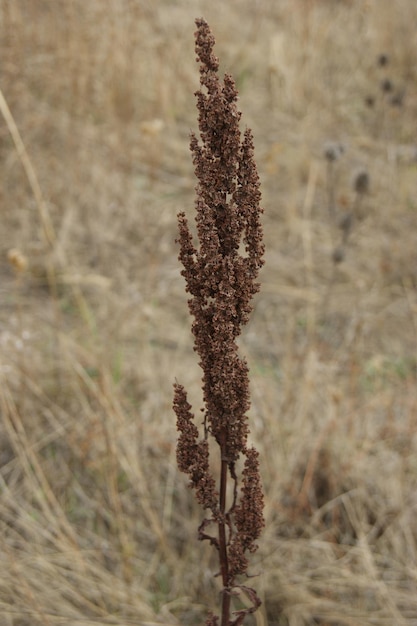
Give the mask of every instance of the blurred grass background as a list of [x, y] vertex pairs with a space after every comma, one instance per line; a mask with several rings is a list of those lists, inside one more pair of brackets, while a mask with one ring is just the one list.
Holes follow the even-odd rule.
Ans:
[[[177, 212], [184, 209], [192, 219], [195, 181], [188, 146], [190, 128], [196, 130], [194, 91], [199, 87], [193, 35], [195, 17], [205, 16], [215, 34], [222, 70], [233, 74], [239, 88], [242, 125], [253, 129], [263, 195], [266, 259], [254, 312], [240, 343], [251, 368], [251, 437], [261, 451], [267, 526], [251, 566], [264, 606], [247, 624], [283, 626], [417, 625], [417, 476], [416, 433], [417, 281], [416, 4], [411, 0], [229, 0], [107, 0], [1, 0], [0, 5], [0, 204], [2, 212], [0, 239], [0, 556], [0, 626], [202, 624], [208, 607], [216, 610], [219, 589], [213, 552], [195, 538], [201, 514], [175, 464], [175, 420], [171, 407], [173, 378], [189, 387], [196, 412], [201, 404], [200, 380], [175, 242]], [[368, 189], [358, 194], [358, 172], [367, 175]], [[348, 241], [342, 241], [347, 218], [351, 226]]]

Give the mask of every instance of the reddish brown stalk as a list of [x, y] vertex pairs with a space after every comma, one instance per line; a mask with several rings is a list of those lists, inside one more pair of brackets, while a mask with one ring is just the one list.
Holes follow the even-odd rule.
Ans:
[[225, 520], [226, 516], [226, 496], [228, 469], [227, 460], [222, 460], [221, 463], [220, 490], [219, 498], [220, 510], [220, 521], [218, 522], [219, 540], [219, 557], [223, 587], [222, 602], [222, 617], [221, 626], [229, 626], [230, 606], [230, 594], [228, 589], [229, 585], [229, 569], [227, 549], [226, 526]]
[[[240, 626], [248, 614], [256, 611], [260, 602], [254, 590], [239, 583], [238, 577], [247, 576], [248, 561], [246, 553], [256, 551], [256, 541], [263, 527], [263, 496], [259, 472], [258, 453], [246, 445], [249, 432], [247, 414], [250, 405], [248, 368], [245, 360], [239, 356], [236, 340], [252, 309], [251, 300], [260, 287], [256, 280], [263, 261], [263, 253], [259, 180], [253, 156], [252, 132], [246, 130], [242, 139], [239, 127], [240, 113], [236, 107], [237, 92], [233, 79], [226, 74], [222, 83], [217, 75], [219, 63], [213, 52], [214, 38], [205, 20], [197, 19], [196, 52], [200, 67], [200, 90], [196, 93], [200, 141], [192, 134], [190, 144], [197, 179], [196, 196], [196, 221], [199, 246], [195, 247], [185, 214], [178, 214], [180, 254], [187, 291], [191, 296], [188, 302], [190, 312], [194, 318], [192, 328], [203, 374], [204, 432], [200, 435], [184, 387], [174, 384], [174, 406], [179, 434], [177, 448], [178, 468], [187, 474], [198, 501], [208, 514], [199, 527], [199, 538], [210, 542], [218, 551], [222, 585], [221, 626]], [[211, 469], [208, 440], [210, 435], [219, 447], [219, 476], [217, 481]], [[252, 603], [252, 607], [231, 613], [232, 596], [238, 590], [243, 591]], [[239, 490], [235, 464], [242, 455], [244, 459], [243, 479]], [[219, 626], [219, 618], [211, 614], [206, 622], [206, 626]], [[228, 479], [233, 480], [233, 497], [228, 502]], [[210, 534], [208, 530], [214, 523], [218, 533]]]

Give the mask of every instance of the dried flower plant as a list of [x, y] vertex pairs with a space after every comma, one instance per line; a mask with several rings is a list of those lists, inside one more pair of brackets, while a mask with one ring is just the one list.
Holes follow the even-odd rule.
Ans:
[[335, 219], [336, 206], [335, 193], [335, 164], [344, 153], [345, 151], [345, 145], [331, 141], [327, 141], [324, 146], [323, 151], [327, 166], [326, 170], [328, 201], [328, 207], [329, 215], [331, 220]]
[[[196, 223], [199, 246], [195, 247], [185, 214], [178, 214], [180, 254], [187, 291], [192, 295], [187, 304], [194, 319], [192, 328], [203, 374], [202, 383], [204, 402], [202, 432], [198, 428], [183, 386], [176, 383], [174, 387], [174, 406], [179, 434], [177, 446], [177, 461], [179, 469], [188, 475], [198, 501], [207, 513], [199, 528], [199, 539], [209, 541], [218, 551], [222, 587], [221, 618], [210, 614], [206, 622], [207, 626], [237, 626], [243, 623], [245, 616], [258, 608], [260, 601], [255, 591], [241, 582], [241, 578], [248, 575], [248, 553], [256, 551], [256, 542], [264, 525], [263, 512], [263, 495], [259, 471], [258, 452], [247, 444], [249, 431], [247, 413], [250, 405], [248, 369], [246, 361], [239, 356], [236, 340], [252, 309], [251, 300], [260, 287], [256, 280], [263, 261], [263, 255], [259, 179], [253, 155], [252, 131], [246, 130], [242, 140], [239, 128], [240, 114], [236, 105], [238, 94], [232, 77], [226, 74], [222, 83], [218, 76], [219, 61], [213, 53], [215, 40], [205, 19], [196, 19], [196, 57], [200, 64], [200, 90], [196, 93], [201, 144], [195, 135], [191, 135], [190, 147], [198, 183], [196, 189]], [[232, 596], [242, 590], [251, 601], [251, 607], [232, 612]], [[241, 485], [237, 465], [239, 457], [244, 458]], [[209, 445], [210, 437], [217, 445]]]
[[373, 93], [365, 96], [364, 100], [367, 108], [373, 110], [373, 131], [375, 136], [378, 136], [390, 141], [395, 141], [395, 136], [398, 132], [398, 128], [394, 121], [403, 119], [398, 114], [398, 110], [404, 107], [406, 98], [407, 86], [396, 74], [395, 64], [392, 66], [391, 60], [387, 53], [380, 53], [376, 60], [376, 67], [377, 71], [376, 76], [377, 84], [372, 87]]

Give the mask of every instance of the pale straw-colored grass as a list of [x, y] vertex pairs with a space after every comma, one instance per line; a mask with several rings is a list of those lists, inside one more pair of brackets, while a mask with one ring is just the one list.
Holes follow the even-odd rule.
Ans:
[[[416, 434], [417, 279], [415, 122], [417, 103], [415, 64], [417, 5], [413, 2], [303, 0], [207, 2], [57, 1], [3, 1], [0, 12], [1, 85], [3, 121], [0, 131], [2, 229], [1, 233], [0, 382], [0, 625], [199, 625], [209, 606], [217, 606], [218, 586], [212, 554], [196, 540], [200, 514], [175, 463], [175, 420], [170, 407], [175, 376], [189, 389], [193, 406], [200, 407], [200, 375], [192, 349], [184, 286], [177, 259], [176, 214], [181, 209], [192, 215], [194, 178], [188, 150], [188, 131], [196, 126], [193, 93], [199, 82], [193, 47], [194, 17], [204, 15], [215, 34], [223, 68], [236, 76], [245, 121], [254, 131], [257, 161], [262, 180], [267, 261], [254, 314], [241, 342], [251, 367], [252, 437], [262, 453], [267, 525], [251, 567], [264, 604], [253, 623], [257, 626], [417, 625]], [[342, 263], [333, 264], [332, 253], [340, 233], [329, 218], [327, 163], [322, 149], [327, 141], [343, 142], [347, 149], [334, 165], [333, 192], [337, 217], [356, 202], [351, 178], [360, 167], [369, 173], [371, 188], [360, 203], [365, 215], [353, 224]], [[391, 107], [378, 86], [387, 77], [406, 92], [402, 108]], [[375, 63], [381, 51], [391, 58], [385, 69]], [[376, 98], [374, 109], [364, 103], [369, 95]], [[26, 262], [16, 267], [16, 250]]]

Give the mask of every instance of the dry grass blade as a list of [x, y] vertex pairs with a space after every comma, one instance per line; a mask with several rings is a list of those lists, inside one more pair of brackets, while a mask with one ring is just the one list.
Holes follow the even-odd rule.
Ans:
[[56, 234], [45, 202], [42, 193], [34, 167], [25, 147], [17, 126], [1, 89], [0, 90], [0, 110], [12, 138], [18, 155], [24, 169], [34, 197], [39, 214], [46, 242], [53, 250], [56, 240]]

